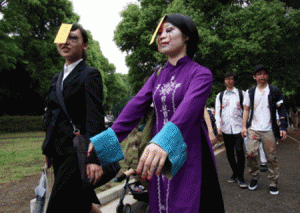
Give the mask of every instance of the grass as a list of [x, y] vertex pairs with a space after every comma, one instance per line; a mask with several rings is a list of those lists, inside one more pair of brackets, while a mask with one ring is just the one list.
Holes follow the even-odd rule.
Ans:
[[4, 183], [15, 180], [20, 180], [26, 176], [35, 175], [41, 173], [41, 168], [43, 165], [43, 157], [41, 147], [43, 140], [43, 136], [39, 133], [30, 133], [19, 135], [17, 134], [1, 135], [0, 146], [0, 183]]
[[[0, 183], [6, 183], [12, 181], [22, 180], [26, 176], [41, 175], [41, 168], [44, 164], [43, 163], [44, 155], [43, 157], [41, 147], [44, 140], [45, 134], [42, 132], [31, 132], [27, 133], [5, 134], [0, 135]], [[99, 192], [118, 185], [121, 183], [115, 183], [111, 181], [109, 183], [96, 189], [96, 192]], [[121, 170], [123, 172], [128, 168], [123, 159], [121, 162], [120, 160]], [[121, 143], [122, 149], [125, 144]]]

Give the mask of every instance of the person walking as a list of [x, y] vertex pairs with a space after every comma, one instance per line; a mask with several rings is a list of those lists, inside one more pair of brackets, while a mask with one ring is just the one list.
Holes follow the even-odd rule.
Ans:
[[[193, 213], [204, 212], [208, 209], [213, 212], [224, 212], [223, 201], [218, 179], [214, 156], [208, 133], [204, 123], [204, 107], [212, 87], [212, 74], [210, 70], [192, 60], [197, 50], [199, 39], [198, 31], [194, 22], [190, 17], [180, 14], [168, 14], [163, 17], [157, 27], [158, 37], [157, 42], [159, 52], [167, 56], [168, 60], [166, 64], [161, 70], [158, 76], [154, 73], [143, 87], [131, 101], [127, 104], [110, 129], [92, 138], [91, 150], [95, 149], [99, 158], [107, 161], [117, 155], [121, 151], [120, 143], [131, 131], [135, 127], [151, 104], [154, 103], [155, 121], [153, 128], [153, 137], [145, 149], [140, 159], [136, 172], [149, 181], [149, 200], [150, 212], [156, 213], [163, 212], [186, 212]], [[104, 141], [109, 141], [119, 149], [109, 150], [109, 155], [103, 156], [102, 150]]]
[[227, 72], [224, 77], [224, 81], [226, 88], [226, 90], [218, 94], [216, 98], [215, 106], [216, 114], [215, 112], [216, 123], [219, 135], [223, 134], [223, 138], [226, 149], [227, 158], [233, 173], [228, 182], [233, 183], [237, 182], [241, 188], [246, 188], [248, 187], [244, 179], [245, 159], [244, 144], [244, 140], [241, 134], [242, 126], [242, 104], [244, 93], [244, 91], [238, 89], [234, 86], [237, 80], [236, 74], [231, 72]]
[[[80, 130], [80, 134], [88, 138], [104, 130], [104, 111], [102, 107], [103, 95], [103, 90], [102, 79], [99, 70], [89, 67], [86, 63], [87, 56], [86, 51], [88, 47], [88, 36], [85, 30], [79, 25], [75, 23], [72, 26], [65, 43], [58, 43], [57, 48], [58, 52], [65, 60], [62, 79], [59, 79], [59, 73], [55, 74], [50, 85], [48, 96], [46, 102], [47, 108], [45, 116], [46, 136], [42, 149], [45, 158], [44, 162], [49, 167], [53, 166], [55, 179], [47, 210], [47, 213], [68, 212], [102, 212], [95, 205], [100, 203], [95, 193], [93, 188], [87, 188], [81, 179], [77, 156], [76, 152], [73, 147], [73, 140], [74, 136], [72, 124], [63, 110], [58, 99], [57, 92], [58, 87], [62, 88], [62, 93], [66, 109], [76, 127]], [[104, 171], [95, 153], [92, 153], [87, 162], [87, 172], [92, 183], [99, 181]]]
[[[275, 195], [279, 194], [278, 184], [279, 170], [278, 161], [276, 151], [276, 137], [282, 140], [286, 140], [286, 124], [287, 114], [284, 105], [284, 99], [282, 93], [278, 88], [268, 84], [269, 70], [265, 65], [259, 65], [254, 68], [253, 78], [257, 81], [257, 85], [247, 90], [245, 94], [244, 103], [244, 111], [243, 118], [242, 135], [247, 137], [248, 141], [246, 149], [247, 151], [247, 157], [249, 164], [249, 172], [252, 177], [251, 181], [249, 185], [249, 190], [255, 190], [258, 185], [258, 181], [260, 177], [260, 172], [258, 160], [258, 151], [261, 142], [267, 159], [269, 175], [268, 177], [270, 182], [269, 189], [270, 194]], [[278, 126], [276, 115], [276, 109], [278, 111], [280, 122], [280, 126]]]

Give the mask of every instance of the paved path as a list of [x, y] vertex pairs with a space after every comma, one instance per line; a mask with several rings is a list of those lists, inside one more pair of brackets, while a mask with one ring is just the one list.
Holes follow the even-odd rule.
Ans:
[[[280, 191], [279, 195], [270, 195], [268, 189], [269, 182], [267, 178], [268, 172], [262, 173], [261, 177], [258, 183], [258, 188], [254, 191], [250, 191], [247, 189], [240, 189], [237, 184], [230, 184], [226, 181], [231, 177], [231, 170], [227, 160], [225, 152], [219, 154], [216, 157], [219, 174], [219, 179], [223, 196], [226, 212], [231, 213], [248, 213], [252, 212], [275, 213], [288, 212], [286, 213], [300, 212], [300, 154], [299, 150], [300, 140], [300, 133], [299, 129], [292, 129], [288, 131], [289, 135], [285, 142], [280, 142], [277, 147], [277, 151], [280, 170], [280, 176], [278, 186]], [[248, 184], [252, 177], [248, 173], [248, 169], [246, 166], [245, 173], [245, 179]]]
[[[258, 188], [254, 191], [250, 191], [247, 189], [240, 189], [237, 184], [228, 184], [227, 179], [232, 175], [223, 147], [215, 152], [219, 175], [219, 179], [224, 201], [226, 213], [286, 213], [300, 212], [300, 154], [299, 150], [300, 140], [300, 129], [292, 129], [287, 132], [289, 132], [289, 136], [285, 142], [280, 142], [277, 148], [278, 157], [280, 169], [280, 177], [278, 186], [280, 191], [279, 195], [270, 195], [268, 189], [268, 184], [267, 173], [262, 173], [261, 178], [258, 183]], [[125, 203], [129, 203], [132, 204], [132, 213], [146, 213], [147, 204], [141, 202], [137, 202], [128, 194]], [[119, 199], [101, 207], [103, 213], [106, 212], [115, 212]], [[246, 182], [250, 182], [251, 177], [246, 166], [245, 173], [245, 178]], [[213, 206], [213, 200], [211, 204]]]

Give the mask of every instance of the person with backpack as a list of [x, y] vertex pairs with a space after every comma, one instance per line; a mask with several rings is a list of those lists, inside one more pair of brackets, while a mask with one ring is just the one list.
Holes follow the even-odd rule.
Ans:
[[[260, 176], [260, 170], [257, 158], [258, 156], [258, 151], [260, 143], [262, 143], [267, 158], [270, 184], [269, 185], [269, 193], [276, 196], [279, 192], [277, 185], [279, 176], [279, 170], [276, 149], [276, 137], [282, 140], [286, 140], [286, 124], [287, 114], [284, 105], [284, 99], [282, 93], [278, 88], [268, 84], [269, 72], [268, 68], [263, 65], [259, 65], [254, 68], [253, 78], [257, 81], [257, 85], [247, 90], [245, 96], [243, 104], [244, 106], [242, 131], [242, 135], [247, 137], [248, 141], [246, 150], [249, 164], [249, 173], [253, 176], [249, 185], [249, 190], [255, 190]], [[276, 111], [278, 111], [280, 122], [280, 126], [278, 126], [276, 115]]]
[[[224, 79], [226, 90], [218, 94], [216, 98], [215, 107], [215, 112], [216, 123], [219, 135], [223, 134], [223, 138], [226, 149], [227, 158], [233, 173], [231, 177], [228, 181], [230, 183], [238, 183], [241, 188], [247, 188], [244, 178], [245, 161], [244, 144], [244, 140], [241, 134], [242, 126], [242, 116], [243, 108], [242, 110], [243, 97], [244, 93], [242, 90], [238, 90], [234, 85], [237, 80], [235, 73], [229, 72], [225, 74]], [[235, 153], [236, 152], [237, 159], [236, 160]]]

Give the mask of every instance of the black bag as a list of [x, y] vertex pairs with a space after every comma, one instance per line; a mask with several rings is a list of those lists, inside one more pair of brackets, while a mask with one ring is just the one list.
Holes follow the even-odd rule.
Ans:
[[109, 165], [104, 166], [102, 167], [103, 171], [103, 174], [101, 178], [96, 184], [92, 185], [91, 186], [90, 180], [87, 175], [87, 168], [86, 170], [87, 162], [87, 154], [88, 148], [90, 141], [83, 136], [79, 134], [79, 135], [75, 136], [73, 140], [73, 145], [75, 150], [77, 154], [79, 167], [81, 175], [81, 178], [86, 186], [96, 188], [107, 183], [117, 175], [121, 168], [118, 162], [115, 162]]
[[[117, 175], [121, 168], [118, 162], [115, 162], [111, 164], [102, 167], [103, 171], [103, 174], [101, 178], [96, 184], [92, 185], [87, 175], [87, 168], [86, 170], [87, 162], [87, 153], [89, 145], [91, 141], [80, 134], [80, 130], [76, 128], [67, 112], [62, 94], [61, 84], [62, 82], [63, 73], [62, 71], [59, 75], [58, 80], [56, 86], [56, 90], [59, 102], [63, 110], [64, 111], [73, 127], [73, 132], [75, 136], [73, 140], [73, 146], [77, 154], [78, 159], [78, 163], [81, 175], [81, 178], [86, 186], [96, 188], [108, 182], [112, 179]], [[100, 161], [99, 164], [100, 166]]]

